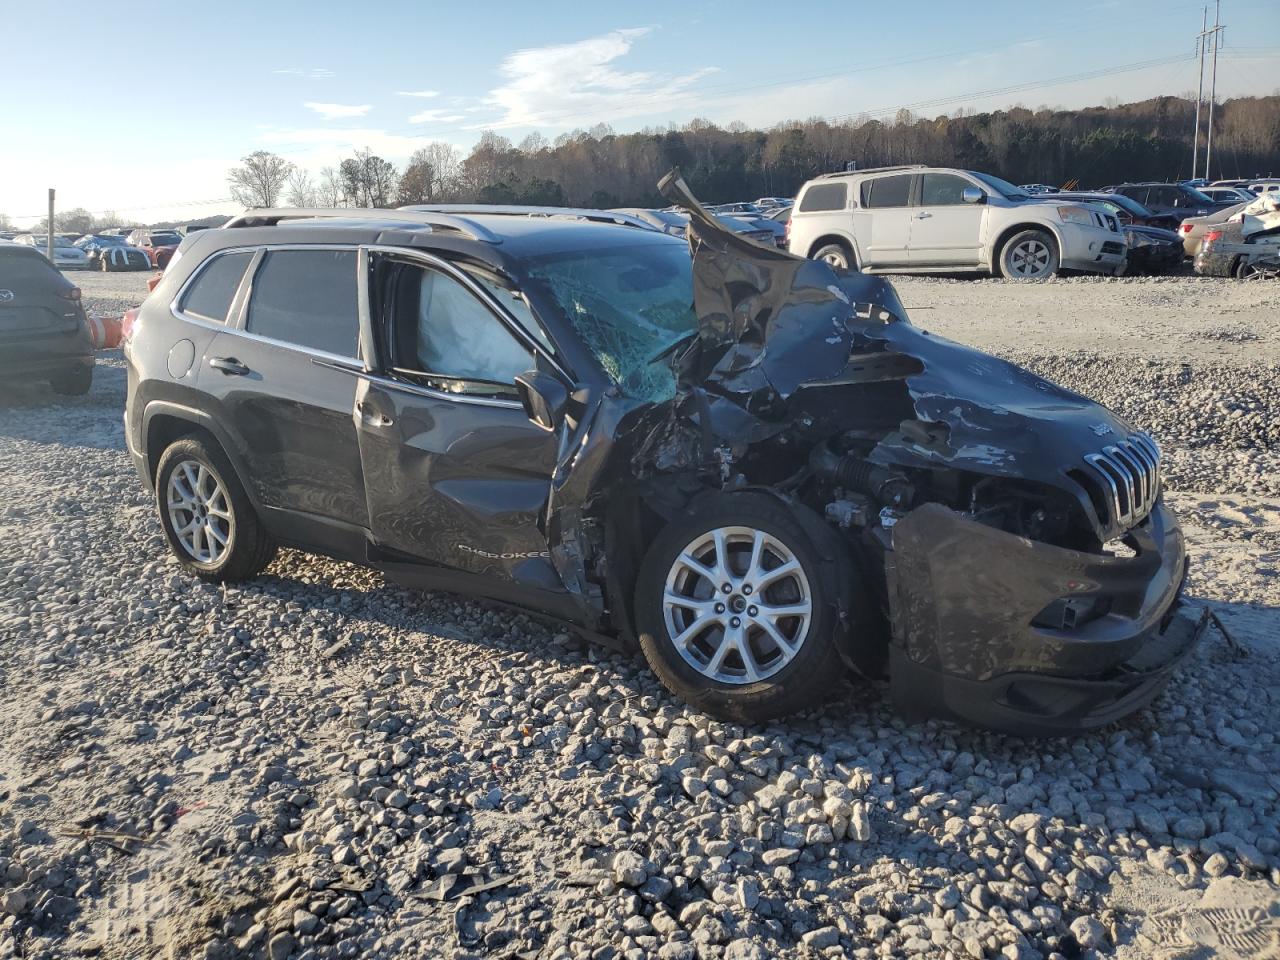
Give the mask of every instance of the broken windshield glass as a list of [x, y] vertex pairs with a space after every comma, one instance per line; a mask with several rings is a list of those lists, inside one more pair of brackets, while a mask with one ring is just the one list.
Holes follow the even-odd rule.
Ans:
[[651, 241], [601, 252], [557, 254], [534, 261], [528, 275], [546, 284], [600, 365], [627, 396], [655, 403], [674, 396], [676, 380], [669, 364], [654, 359], [699, 329], [693, 307], [692, 267], [688, 247], [677, 241], [655, 243]]

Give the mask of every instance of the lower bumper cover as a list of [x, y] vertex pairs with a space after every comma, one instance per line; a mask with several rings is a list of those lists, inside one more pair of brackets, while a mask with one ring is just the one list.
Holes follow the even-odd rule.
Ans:
[[[1199, 639], [1205, 625], [1178, 608], [1187, 564], [1184, 540], [1169, 510], [1159, 501], [1150, 516], [1127, 536], [1136, 554], [1128, 558], [1077, 552], [1025, 539], [977, 523], [934, 503], [915, 510], [895, 525], [887, 566], [893, 638], [890, 648], [891, 689], [898, 709], [907, 715], [950, 717], [1009, 732], [1031, 735], [1065, 734], [1106, 725], [1144, 706], [1159, 692]], [[1063, 598], [1098, 600], [1106, 612], [1069, 629], [1035, 625], [1044, 610]]]

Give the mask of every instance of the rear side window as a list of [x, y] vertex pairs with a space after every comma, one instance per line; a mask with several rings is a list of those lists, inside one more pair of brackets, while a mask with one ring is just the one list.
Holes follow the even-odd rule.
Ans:
[[312, 250], [284, 250], [268, 252], [253, 281], [245, 327], [248, 332], [305, 348], [345, 357], [357, 357], [359, 324], [357, 302], [356, 255], [354, 251]]
[[225, 323], [233, 300], [251, 256], [247, 251], [216, 256], [199, 273], [180, 304], [180, 310], [193, 316], [219, 323]]
[[809, 212], [843, 210], [847, 205], [847, 185], [843, 183], [825, 183], [811, 186], [805, 193], [800, 203], [800, 212]]
[[904, 174], [865, 181], [861, 188], [861, 198], [862, 206], [869, 208], [905, 207], [909, 205], [910, 188], [913, 174]]

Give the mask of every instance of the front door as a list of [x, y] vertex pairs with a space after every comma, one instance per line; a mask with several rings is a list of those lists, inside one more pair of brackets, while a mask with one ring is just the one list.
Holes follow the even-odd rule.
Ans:
[[357, 436], [352, 417], [357, 379], [332, 364], [357, 367], [359, 318], [357, 303], [356, 253], [354, 249], [270, 249], [252, 276], [242, 324], [217, 334], [206, 349], [199, 375], [201, 387], [221, 405], [221, 416], [246, 467], [246, 479], [263, 508], [263, 520], [274, 534], [287, 541], [304, 542], [342, 557], [361, 551], [368, 517]]
[[526, 592], [566, 592], [552, 564], [547, 539], [541, 527], [556, 463], [557, 438], [529, 420], [514, 388], [514, 377], [537, 366], [531, 340], [481, 296], [481, 287], [474, 277], [426, 255], [371, 254], [370, 321], [379, 356], [378, 369], [359, 379], [356, 400], [356, 418], [374, 543], [391, 559], [403, 558], [482, 577], [492, 595]]
[[958, 175], [946, 173], [924, 173], [921, 178], [920, 197], [912, 212], [909, 259], [912, 266], [974, 266], [978, 264], [984, 206], [963, 201], [963, 190], [977, 185]]

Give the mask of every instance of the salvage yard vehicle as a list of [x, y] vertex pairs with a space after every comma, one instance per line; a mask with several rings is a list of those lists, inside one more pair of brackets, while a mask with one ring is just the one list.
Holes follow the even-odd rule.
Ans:
[[1227, 206], [1236, 201], [1216, 202], [1198, 190], [1185, 184], [1144, 182], [1140, 183], [1127, 183], [1105, 188], [1103, 192], [1110, 192], [1130, 197], [1157, 214], [1169, 216], [1180, 222], [1189, 217], [1206, 216], [1222, 206]]
[[1257, 198], [1219, 209], [1203, 217], [1190, 217], [1182, 221], [1178, 227], [1178, 233], [1182, 240], [1186, 256], [1193, 258], [1197, 255], [1202, 239], [1208, 231], [1238, 215]]
[[163, 270], [184, 238], [174, 230], [153, 230], [145, 228], [139, 228], [132, 231], [127, 237], [127, 241], [130, 245], [141, 249], [149, 259], [151, 266]]
[[281, 544], [368, 565], [407, 585], [468, 593], [545, 611], [608, 643], [641, 651], [665, 686], [691, 704], [716, 715], [752, 723], [818, 705], [840, 687], [847, 665], [889, 680], [896, 703], [910, 715], [937, 714], [1027, 734], [1067, 732], [1110, 723], [1150, 701], [1204, 627], [1178, 610], [1187, 561], [1182, 535], [1161, 495], [1160, 452], [1154, 441], [1096, 404], [1004, 361], [930, 335], [911, 324], [889, 283], [742, 239], [700, 205], [674, 171], [659, 188], [690, 215], [687, 242], [641, 225], [474, 209], [255, 210], [190, 239], [139, 312], [127, 343], [126, 443], [177, 561], [194, 576], [220, 582], [256, 576]]
[[104, 271], [133, 270], [149, 269], [152, 265], [148, 254], [141, 249], [130, 245], [123, 236], [115, 234], [88, 234], [77, 239], [74, 245], [84, 251], [88, 259], [88, 265]]
[[1127, 248], [1116, 218], [1090, 205], [1076, 202], [1053, 203], [1054, 196], [1034, 196], [996, 177], [971, 171], [911, 166], [899, 166], [822, 175], [802, 186], [789, 223], [788, 249], [795, 254], [821, 260], [840, 270], [856, 269], [869, 273], [983, 272], [1017, 280], [1044, 280], [1066, 269], [1114, 275], [1125, 266]]
[[[53, 265], [60, 269], [82, 269], [88, 267], [88, 258], [84, 251], [79, 249], [69, 240], [55, 235], [53, 249]], [[47, 256], [47, 234], [27, 234], [17, 235], [12, 242], [36, 249], [42, 255]]]
[[41, 253], [29, 246], [0, 241], [0, 385], [19, 380], [47, 380], [55, 392], [68, 395], [84, 395], [91, 387], [94, 365], [94, 352], [81, 299], [81, 290], [58, 271]]

